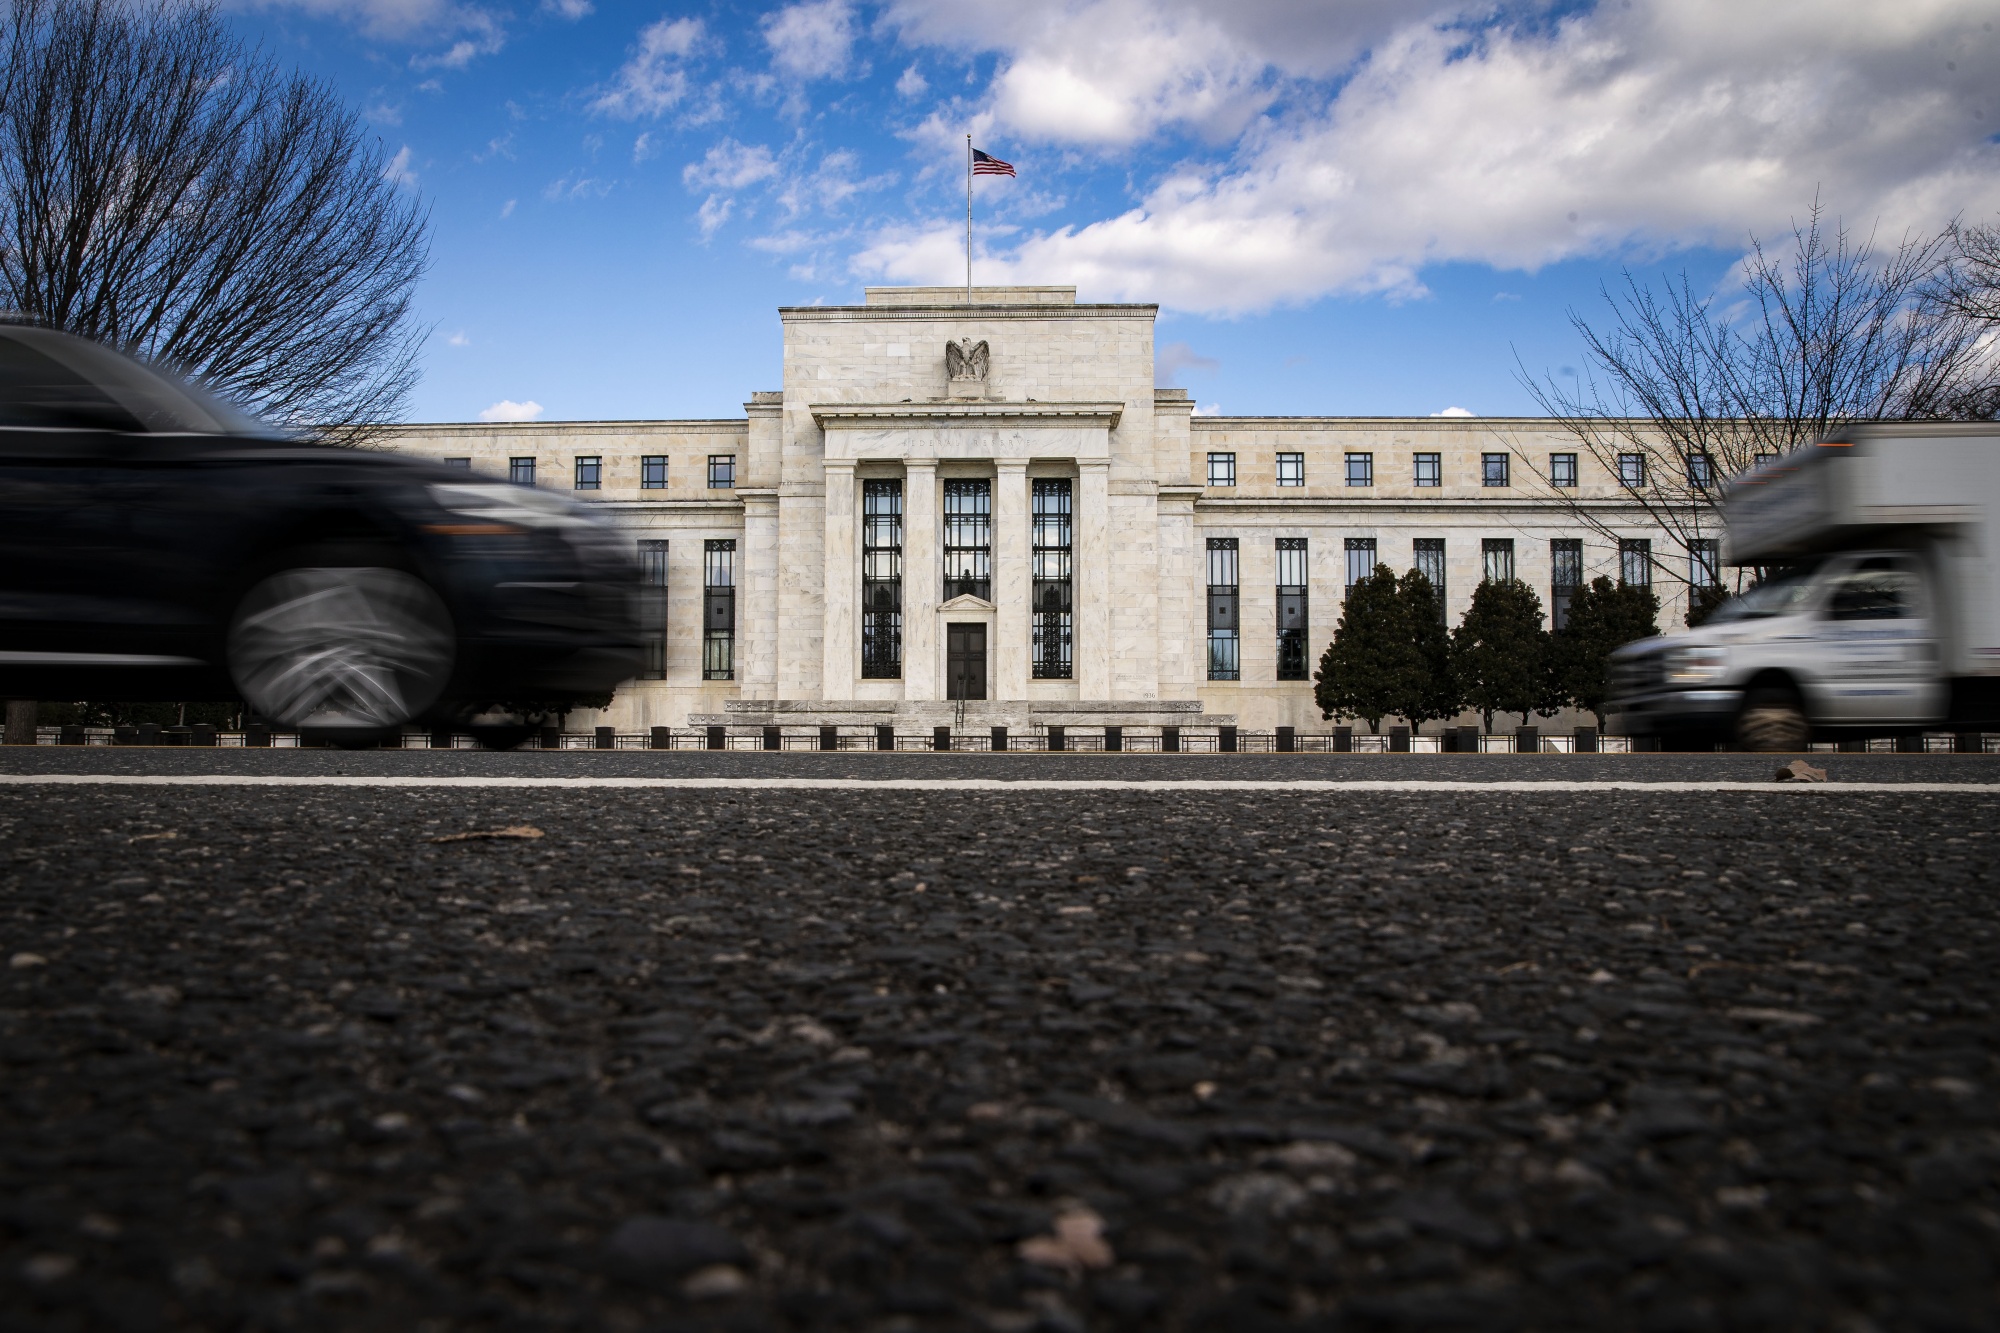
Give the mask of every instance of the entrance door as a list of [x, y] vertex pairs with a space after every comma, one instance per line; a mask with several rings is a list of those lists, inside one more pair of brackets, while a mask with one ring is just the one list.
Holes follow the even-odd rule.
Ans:
[[987, 698], [986, 642], [986, 626], [982, 623], [955, 624], [947, 623], [947, 698], [954, 700], [983, 700]]

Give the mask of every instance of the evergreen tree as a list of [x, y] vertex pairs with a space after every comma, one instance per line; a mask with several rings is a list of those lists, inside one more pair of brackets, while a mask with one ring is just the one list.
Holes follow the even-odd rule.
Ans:
[[1400, 581], [1398, 591], [1403, 611], [1405, 630], [1413, 650], [1415, 670], [1410, 673], [1410, 691], [1394, 711], [1410, 721], [1414, 735], [1425, 721], [1450, 719], [1458, 714], [1461, 697], [1450, 664], [1450, 640], [1437, 592], [1424, 574], [1412, 568]]
[[1452, 637], [1451, 661], [1458, 688], [1466, 703], [1481, 713], [1490, 732], [1495, 711], [1519, 713], [1525, 726], [1530, 713], [1544, 707], [1549, 696], [1548, 637], [1543, 628], [1541, 602], [1533, 590], [1519, 580], [1486, 581], [1476, 588], [1468, 611]]
[[1657, 635], [1658, 598], [1649, 588], [1614, 584], [1608, 577], [1600, 576], [1573, 594], [1565, 628], [1552, 639], [1557, 689], [1564, 700], [1594, 715], [1601, 729], [1605, 724], [1604, 705], [1608, 695], [1608, 660], [1612, 651], [1623, 644]]
[[1315, 697], [1324, 718], [1359, 717], [1367, 722], [1371, 732], [1377, 732], [1382, 716], [1398, 713], [1413, 695], [1412, 678], [1421, 671], [1406, 629], [1405, 610], [1394, 571], [1380, 564], [1371, 575], [1349, 588], [1335, 633], [1315, 675]]

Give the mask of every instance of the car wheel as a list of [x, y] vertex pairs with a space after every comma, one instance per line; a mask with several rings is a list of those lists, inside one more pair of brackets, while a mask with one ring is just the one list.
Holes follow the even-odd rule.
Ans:
[[1806, 750], [1810, 736], [1810, 724], [1796, 695], [1785, 689], [1762, 689], [1752, 692], [1745, 702], [1736, 722], [1735, 737], [1740, 748], [1754, 752], [1793, 752]]
[[385, 736], [435, 703], [450, 678], [456, 652], [450, 614], [434, 590], [411, 574], [387, 567], [290, 567], [262, 579], [245, 594], [231, 622], [227, 642], [229, 671], [249, 708], [275, 722], [338, 743]]

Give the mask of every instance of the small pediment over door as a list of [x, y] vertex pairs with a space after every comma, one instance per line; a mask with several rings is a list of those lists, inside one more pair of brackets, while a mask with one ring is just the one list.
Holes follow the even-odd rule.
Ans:
[[939, 610], [945, 613], [990, 612], [997, 610], [995, 603], [968, 593], [956, 597], [940, 605]]

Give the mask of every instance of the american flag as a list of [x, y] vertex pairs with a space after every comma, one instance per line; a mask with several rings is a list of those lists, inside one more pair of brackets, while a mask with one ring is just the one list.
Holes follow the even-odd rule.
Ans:
[[975, 148], [972, 152], [972, 171], [974, 175], [996, 175], [1012, 177], [1016, 176], [1016, 171], [1012, 164], [1001, 160]]

